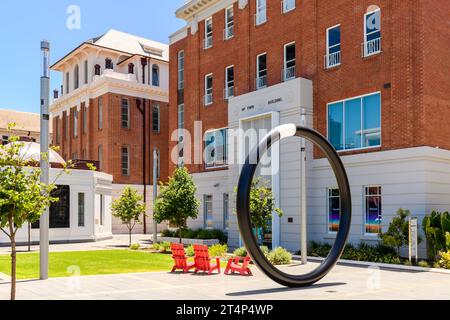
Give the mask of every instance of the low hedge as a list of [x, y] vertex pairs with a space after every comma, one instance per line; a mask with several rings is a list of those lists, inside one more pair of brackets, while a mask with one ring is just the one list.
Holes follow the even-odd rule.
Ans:
[[[216, 229], [211, 230], [205, 229], [199, 229], [195, 230], [191, 229], [182, 229], [181, 236], [182, 234], [182, 238], [189, 239], [207, 240], [212, 239], [218, 239], [222, 244], [226, 244], [228, 240], [227, 235], [223, 231]], [[164, 230], [162, 233], [162, 237], [168, 237], [179, 238], [179, 231]]]

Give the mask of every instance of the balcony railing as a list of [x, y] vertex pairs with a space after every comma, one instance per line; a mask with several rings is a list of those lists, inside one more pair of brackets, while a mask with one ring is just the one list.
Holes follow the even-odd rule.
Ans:
[[260, 76], [256, 78], [256, 88], [257, 90], [262, 89], [267, 87], [267, 76]]
[[295, 9], [296, 5], [296, 0], [282, 0], [282, 13], [286, 13], [290, 11]]
[[224, 89], [224, 99], [227, 100], [232, 97], [234, 97], [234, 86], [231, 86]]
[[341, 51], [337, 51], [339, 52], [332, 53], [324, 56], [324, 65], [325, 69], [328, 69], [339, 66], [341, 63]]
[[282, 70], [282, 77], [283, 81], [287, 81], [295, 78], [296, 76], [296, 66], [292, 66]]
[[377, 54], [381, 52], [381, 37], [379, 38], [362, 43], [362, 56], [364, 57], [368, 57]]
[[204, 39], [204, 48], [205, 50], [211, 48], [213, 45], [213, 40], [212, 36], [209, 36]]
[[211, 93], [207, 94], [204, 97], [204, 105], [207, 106], [212, 104], [213, 102], [213, 94]]
[[266, 22], [267, 20], [267, 15], [265, 11], [261, 12], [263, 13], [259, 13], [255, 14], [255, 25], [260, 25]]
[[226, 40], [231, 39], [234, 35], [234, 26], [229, 26], [224, 29], [224, 40]]

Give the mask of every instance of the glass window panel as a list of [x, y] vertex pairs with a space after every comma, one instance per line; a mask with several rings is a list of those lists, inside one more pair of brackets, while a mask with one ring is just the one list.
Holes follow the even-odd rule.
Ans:
[[365, 190], [366, 199], [365, 204], [365, 232], [368, 234], [379, 234], [382, 230], [381, 226], [382, 220], [382, 210], [381, 191], [381, 187], [367, 187]]
[[366, 35], [368, 35], [374, 32], [380, 32], [381, 30], [381, 12], [382, 11], [378, 10], [373, 12], [366, 15]]
[[333, 28], [328, 30], [328, 45], [330, 55], [332, 53], [334, 53], [340, 51], [341, 36], [340, 27], [341, 26], [337, 26]]
[[363, 147], [369, 147], [382, 145], [381, 144], [381, 96], [379, 93], [374, 95], [368, 96], [363, 98], [363, 117], [364, 121], [363, 132]]
[[339, 189], [329, 189], [328, 204], [328, 220], [329, 232], [333, 233], [339, 231], [340, 217], [341, 213], [340, 202], [340, 196]]
[[345, 149], [350, 149], [361, 148], [361, 99], [359, 98], [357, 99], [349, 100], [345, 102]]
[[330, 143], [334, 146], [336, 150], [343, 150], [343, 103], [342, 102], [329, 105], [328, 116], [328, 136]]

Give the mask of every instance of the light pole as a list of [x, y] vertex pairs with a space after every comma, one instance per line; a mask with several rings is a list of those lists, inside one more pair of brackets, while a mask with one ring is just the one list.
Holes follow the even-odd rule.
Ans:
[[156, 244], [157, 242], [157, 223], [154, 217], [155, 204], [157, 197], [158, 192], [157, 185], [158, 175], [157, 171], [158, 163], [158, 154], [156, 149], [154, 149], [153, 152], [153, 243]]
[[[301, 203], [301, 258], [302, 264], [307, 264], [307, 207], [306, 200], [307, 202], [306, 189], [306, 139], [302, 137], [301, 142], [301, 153], [300, 157], [301, 165], [301, 195], [300, 199]], [[301, 124], [304, 128], [307, 125], [306, 120], [306, 110], [302, 108], [301, 113]]]
[[[40, 121], [40, 144], [41, 154], [47, 155], [45, 157], [41, 156], [40, 160], [41, 178], [41, 183], [48, 185], [49, 181], [49, 161], [48, 157], [49, 153], [49, 97], [50, 93], [49, 89], [50, 85], [50, 73], [49, 69], [50, 53], [50, 45], [48, 41], [41, 41], [42, 63], [42, 70], [43, 72], [40, 83], [40, 98], [41, 96], [40, 105], [41, 116]], [[48, 280], [48, 266], [49, 244], [49, 209], [47, 208], [40, 218], [40, 280]]]

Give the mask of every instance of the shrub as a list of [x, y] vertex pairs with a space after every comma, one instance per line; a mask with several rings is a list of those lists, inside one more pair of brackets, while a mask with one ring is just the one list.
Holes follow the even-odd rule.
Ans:
[[[194, 230], [186, 228], [186, 229], [181, 230], [181, 234], [182, 238], [189, 239], [196, 239], [203, 240], [218, 239], [222, 245], [223, 244], [227, 243], [228, 239], [227, 235], [223, 231], [215, 229], [213, 230], [202, 229]], [[164, 230], [162, 233], [162, 237], [179, 237], [180, 233], [177, 231]]]
[[286, 249], [279, 247], [269, 253], [268, 260], [274, 265], [283, 265], [290, 264], [292, 260], [292, 255]]
[[168, 229], [161, 232], [162, 237], [173, 237], [175, 236], [174, 232]]
[[133, 243], [130, 247], [130, 250], [139, 250], [140, 248], [140, 244], [138, 243], [134, 244]]
[[186, 256], [191, 257], [195, 256], [195, 253], [193, 245], [189, 245], [191, 246], [187, 247], [185, 251], [186, 255]]
[[446, 238], [446, 233], [450, 231], [450, 213], [446, 212], [442, 213], [441, 212], [433, 211], [430, 215], [426, 216], [423, 220], [422, 225], [423, 230], [426, 236], [427, 244], [428, 255], [430, 260], [435, 260], [440, 251], [445, 251], [450, 250], [450, 247], [446, 247], [449, 245]]
[[171, 243], [169, 242], [163, 242], [159, 244], [159, 249], [157, 250], [161, 253], [164, 253], [172, 251], [171, 250]]
[[153, 243], [152, 245], [152, 249], [158, 251], [159, 251], [160, 247], [161, 246], [157, 243]]
[[263, 253], [266, 258], [268, 258], [270, 252], [268, 247], [266, 246], [261, 246], [260, 249], [262, 253]]
[[419, 262], [418, 265], [418, 266], [426, 268], [430, 267], [429, 263], [426, 261], [423, 260]]
[[450, 269], [450, 251], [446, 251], [448, 252], [441, 252], [440, 255], [439, 266], [446, 269]]
[[411, 261], [407, 260], [405, 260], [404, 263], [405, 266], [412, 266], [413, 265]]
[[245, 247], [242, 247], [237, 249], [233, 252], [234, 257], [235, 256], [242, 257], [246, 257], [247, 255], [247, 251]]
[[225, 256], [228, 252], [228, 247], [226, 244], [220, 245], [221, 244], [217, 244], [212, 246], [209, 248], [209, 255], [212, 257], [221, 257], [219, 258], [225, 257]]

